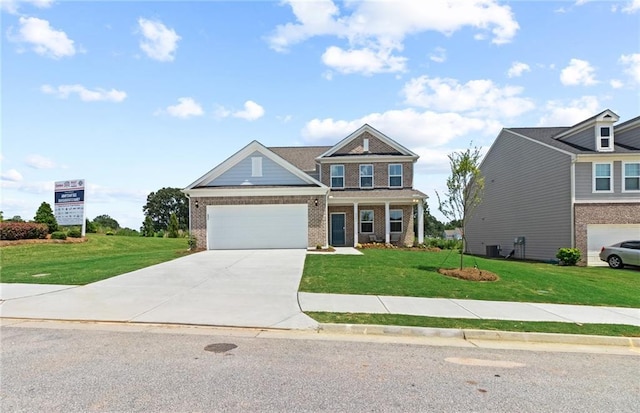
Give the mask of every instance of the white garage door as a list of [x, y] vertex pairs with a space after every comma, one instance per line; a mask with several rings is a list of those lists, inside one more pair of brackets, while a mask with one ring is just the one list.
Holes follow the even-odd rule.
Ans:
[[599, 253], [602, 247], [627, 240], [631, 240], [640, 239], [640, 224], [589, 224], [587, 228], [588, 265], [593, 266], [607, 266], [606, 262], [600, 261], [599, 257]]
[[308, 244], [307, 229], [308, 219], [307, 204], [292, 204], [288, 205], [251, 205], [207, 206], [207, 243], [208, 249], [264, 249], [287, 248], [306, 248]]

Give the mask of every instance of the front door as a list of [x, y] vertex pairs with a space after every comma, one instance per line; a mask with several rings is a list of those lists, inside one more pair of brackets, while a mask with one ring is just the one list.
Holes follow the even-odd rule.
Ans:
[[345, 229], [346, 217], [345, 213], [331, 213], [331, 237], [330, 244], [334, 246], [341, 246], [345, 245]]

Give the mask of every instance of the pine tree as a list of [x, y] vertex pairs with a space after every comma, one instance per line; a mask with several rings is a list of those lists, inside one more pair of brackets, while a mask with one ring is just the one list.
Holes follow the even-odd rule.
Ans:
[[58, 230], [58, 224], [52, 210], [51, 206], [47, 202], [43, 202], [38, 209], [34, 218], [34, 222], [46, 224], [48, 227], [48, 232], [52, 233]]
[[171, 213], [169, 222], [167, 230], [168, 230], [168, 238], [177, 238], [179, 229], [177, 217], [175, 213]]
[[143, 225], [141, 229], [142, 236], [147, 237], [153, 237], [155, 233], [154, 229], [153, 222], [150, 216], [146, 216], [145, 221], [144, 219]]

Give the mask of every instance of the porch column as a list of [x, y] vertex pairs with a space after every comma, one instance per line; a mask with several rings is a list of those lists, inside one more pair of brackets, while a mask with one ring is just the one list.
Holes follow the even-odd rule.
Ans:
[[353, 229], [354, 239], [353, 245], [355, 248], [358, 243], [358, 230], [359, 222], [358, 224], [359, 219], [358, 208], [358, 203], [354, 202], [353, 208], [354, 214], [354, 225]]
[[390, 243], [390, 219], [389, 214], [390, 216], [389, 207], [389, 201], [385, 202], [385, 218], [384, 216], [385, 222], [385, 243], [388, 244]]
[[417, 235], [418, 239], [418, 244], [423, 244], [424, 240], [424, 217], [423, 204], [424, 200], [420, 199], [418, 202], [417, 209], [417, 221], [418, 229], [417, 227], [418, 233]]

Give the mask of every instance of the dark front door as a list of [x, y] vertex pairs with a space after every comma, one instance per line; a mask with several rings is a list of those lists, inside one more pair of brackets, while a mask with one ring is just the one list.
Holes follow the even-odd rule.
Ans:
[[345, 226], [346, 218], [344, 213], [331, 213], [331, 238], [330, 243], [334, 246], [341, 246], [345, 245]]

